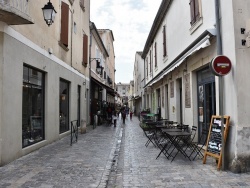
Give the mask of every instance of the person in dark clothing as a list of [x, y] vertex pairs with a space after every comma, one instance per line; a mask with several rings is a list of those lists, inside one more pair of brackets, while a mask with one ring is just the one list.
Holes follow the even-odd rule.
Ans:
[[122, 113], [123, 124], [125, 124], [126, 114], [126, 110], [123, 110]]

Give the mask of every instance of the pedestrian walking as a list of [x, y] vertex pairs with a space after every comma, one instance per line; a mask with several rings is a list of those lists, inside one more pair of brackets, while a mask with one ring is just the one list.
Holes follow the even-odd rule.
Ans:
[[133, 113], [134, 112], [130, 111], [130, 120], [132, 120], [132, 117]]
[[114, 110], [112, 117], [112, 118], [114, 121], [114, 127], [116, 127], [117, 118], [116, 113]]
[[122, 113], [123, 124], [125, 124], [126, 114], [126, 110], [123, 110]]

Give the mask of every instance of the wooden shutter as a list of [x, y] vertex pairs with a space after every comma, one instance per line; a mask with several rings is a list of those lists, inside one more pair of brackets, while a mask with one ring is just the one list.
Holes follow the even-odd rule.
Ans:
[[83, 37], [83, 64], [85, 67], [88, 63], [88, 36], [84, 34]]
[[166, 28], [167, 27], [163, 26], [163, 56], [164, 58], [167, 54], [166, 43]]
[[155, 41], [155, 67], [157, 67], [157, 43]]
[[63, 2], [62, 1], [61, 8], [61, 32], [60, 39], [61, 43], [67, 47], [68, 47], [68, 34], [69, 18], [69, 5]]
[[195, 21], [197, 21], [198, 20], [200, 16], [199, 7], [199, 0], [195, 0], [195, 12], [194, 10], [195, 17]]
[[149, 64], [150, 68], [149, 66], [150, 70], [150, 74], [152, 71], [152, 66], [151, 57], [152, 59], [151, 54], [151, 49], [150, 52], [150, 58], [149, 62], [150, 66]]
[[200, 16], [199, 5], [199, 0], [190, 0], [190, 10], [191, 20], [190, 24], [192, 25], [193, 24], [198, 20]]
[[80, 6], [84, 11], [85, 7], [84, 4], [84, 0], [80, 0]]

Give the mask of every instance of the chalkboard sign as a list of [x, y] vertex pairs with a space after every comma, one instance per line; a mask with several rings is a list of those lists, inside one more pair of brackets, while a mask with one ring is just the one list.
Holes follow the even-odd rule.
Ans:
[[[203, 165], [206, 161], [207, 154], [208, 155], [214, 157], [217, 159], [218, 159], [218, 164], [217, 168], [220, 169], [222, 160], [221, 150], [222, 148], [222, 141], [221, 120], [221, 116], [212, 116], [210, 124], [209, 135], [208, 133], [206, 149], [204, 154]], [[224, 116], [224, 120], [223, 124], [224, 128], [224, 138], [226, 144], [226, 139], [228, 134], [229, 122], [230, 117], [228, 116]]]

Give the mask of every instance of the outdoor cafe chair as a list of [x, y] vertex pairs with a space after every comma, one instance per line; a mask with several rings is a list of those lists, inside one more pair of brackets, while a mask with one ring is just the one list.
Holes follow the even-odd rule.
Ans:
[[194, 152], [195, 156], [193, 158], [194, 161], [195, 159], [198, 155], [202, 157], [204, 157], [203, 152], [202, 154], [202, 150], [205, 145], [207, 140], [208, 132], [207, 130], [203, 129], [200, 137], [198, 140], [198, 142], [192, 142], [192, 147], [193, 149], [190, 155], [191, 158], [191, 156]]
[[146, 148], [151, 142], [156, 148], [157, 146], [155, 142], [154, 143], [155, 130], [156, 132], [155, 127], [154, 127], [148, 123], [153, 122], [152, 120], [148, 121], [145, 121], [141, 123], [140, 124], [141, 129], [143, 130], [144, 134], [147, 138], [148, 139], [146, 143], [145, 144]]
[[[165, 142], [160, 149], [161, 150], [156, 159], [163, 153], [167, 158], [168, 160], [171, 156], [172, 159], [171, 162], [174, 160], [178, 153], [180, 153], [185, 157], [189, 158], [190, 161], [190, 159], [183, 148], [183, 144], [184, 144], [183, 140], [187, 139], [190, 137], [191, 133], [187, 132], [184, 132], [179, 129], [162, 129], [163, 134], [165, 138]], [[173, 152], [176, 151], [175, 153]]]

